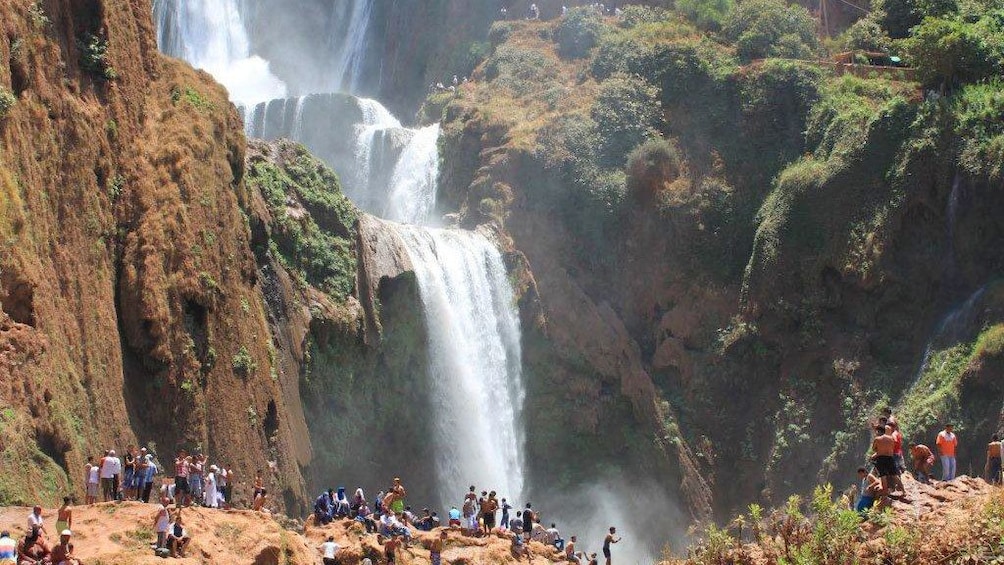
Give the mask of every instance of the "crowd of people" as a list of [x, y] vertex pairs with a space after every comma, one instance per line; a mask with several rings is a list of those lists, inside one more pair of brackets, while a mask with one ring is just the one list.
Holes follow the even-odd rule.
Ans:
[[[367, 534], [375, 535], [377, 544], [382, 546], [387, 563], [395, 563], [399, 551], [408, 550], [413, 541], [413, 530], [429, 532], [441, 527], [440, 534], [427, 544], [433, 565], [439, 565], [448, 530], [457, 530], [463, 535], [473, 537], [494, 536], [510, 539], [513, 556], [531, 559], [528, 542], [535, 541], [554, 548], [567, 562], [598, 565], [596, 552], [589, 554], [578, 546], [578, 536], [571, 536], [566, 542], [553, 522], [545, 529], [540, 513], [527, 502], [524, 508], [512, 514], [513, 507], [505, 497], [500, 498], [496, 491], [481, 490], [480, 497], [475, 486], [470, 486], [460, 506], [450, 507], [445, 528], [438, 514], [426, 507], [416, 514], [406, 502], [407, 492], [400, 478], [394, 478], [390, 487], [380, 492], [369, 502], [362, 488], [357, 488], [350, 498], [343, 486], [326, 490], [315, 499], [313, 513], [315, 524], [324, 525], [340, 519], [353, 520], [363, 525]], [[336, 562], [339, 546], [330, 537], [320, 548], [326, 565]], [[615, 528], [611, 527], [605, 537], [602, 550], [606, 565], [611, 565], [611, 545], [620, 541]]]
[[[602, 15], [609, 15], [617, 17], [621, 16], [622, 10], [618, 7], [608, 6], [603, 3], [592, 3], [587, 6]], [[541, 13], [537, 3], [532, 3], [528, 6], [523, 19], [534, 21], [541, 19]], [[499, 19], [504, 20], [509, 19], [509, 11], [507, 6], [503, 5], [499, 11]], [[560, 11], [560, 16], [564, 17], [568, 14], [569, 8], [563, 4]]]
[[[889, 498], [907, 501], [907, 495], [901, 476], [907, 471], [904, 446], [904, 437], [900, 430], [900, 424], [890, 408], [885, 408], [873, 427], [874, 435], [871, 447], [870, 468], [860, 467], [857, 471], [860, 483], [855, 509], [863, 514], [873, 507], [881, 508], [888, 505]], [[908, 443], [913, 475], [920, 482], [929, 484], [932, 480], [932, 472], [937, 461], [941, 463], [941, 480], [945, 482], [955, 480], [957, 471], [957, 454], [959, 440], [951, 423], [946, 423], [935, 439], [935, 447], [938, 456], [925, 444], [913, 442]], [[1002, 485], [1002, 443], [998, 434], [993, 434], [987, 445], [984, 477], [989, 484]]]

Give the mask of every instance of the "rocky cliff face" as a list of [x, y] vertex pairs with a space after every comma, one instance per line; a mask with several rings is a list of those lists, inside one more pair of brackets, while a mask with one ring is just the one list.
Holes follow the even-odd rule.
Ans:
[[0, 255], [2, 340], [3, 459], [11, 463], [0, 492], [4, 502], [50, 500], [67, 491], [81, 492], [84, 459], [107, 448], [154, 443], [163, 463], [177, 447], [201, 448], [218, 461], [232, 464], [244, 480], [273, 460], [286, 506], [304, 497], [291, 425], [280, 384], [273, 377], [261, 283], [249, 245], [250, 231], [239, 206], [251, 198], [244, 185], [244, 141], [240, 120], [222, 88], [205, 75], [157, 54], [148, 2], [93, 1], [8, 1], [0, 4], [5, 39], [0, 42], [0, 58], [11, 63], [0, 68], [0, 94], [13, 93], [14, 103], [0, 120], [3, 251]]

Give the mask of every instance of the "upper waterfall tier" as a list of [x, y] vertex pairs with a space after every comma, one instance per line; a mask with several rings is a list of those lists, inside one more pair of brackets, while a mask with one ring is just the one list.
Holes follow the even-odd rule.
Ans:
[[285, 97], [287, 92], [286, 84], [272, 73], [268, 61], [253, 54], [245, 20], [245, 8], [240, 0], [154, 0], [154, 20], [157, 26], [158, 45], [164, 53], [181, 58], [196, 67], [207, 71], [227, 88], [233, 101], [242, 104], [253, 104], [264, 100]]
[[405, 128], [377, 101], [344, 94], [317, 94], [302, 97], [273, 100], [245, 110], [245, 127], [249, 136], [265, 139], [289, 138], [300, 142], [339, 173], [347, 195], [361, 208], [381, 218], [412, 224], [424, 224], [434, 219], [437, 191], [439, 126], [433, 125], [418, 129]]

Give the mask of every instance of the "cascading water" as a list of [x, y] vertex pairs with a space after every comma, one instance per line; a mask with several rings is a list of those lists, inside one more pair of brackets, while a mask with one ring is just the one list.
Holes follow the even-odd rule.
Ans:
[[[524, 485], [522, 413], [524, 394], [521, 369], [521, 330], [507, 273], [498, 249], [483, 234], [426, 227], [436, 207], [439, 124], [413, 130], [405, 129], [378, 101], [320, 94], [284, 100], [285, 86], [271, 75], [266, 61], [251, 54], [238, 0], [154, 0], [161, 48], [209, 71], [229, 88], [235, 101], [260, 103], [243, 107], [247, 134], [262, 138], [290, 137], [325, 155], [346, 181], [346, 192], [362, 209], [403, 224], [387, 223], [410, 255], [418, 284], [428, 336], [429, 378], [434, 400], [430, 412], [435, 427], [434, 457], [442, 506], [456, 505], [470, 483], [493, 489], [514, 502], [522, 499]], [[343, 41], [335, 40], [331, 89], [354, 89], [361, 69], [373, 0], [334, 2], [333, 17], [348, 23]], [[355, 130], [354, 147], [342, 148], [342, 141], [323, 124], [314, 124], [326, 106], [332, 119], [346, 109], [345, 103], [354, 103], [362, 118]], [[338, 155], [346, 153], [354, 161], [350, 167], [337, 167]]]
[[497, 248], [480, 234], [462, 231], [400, 226], [398, 232], [413, 262], [422, 300], [429, 339], [430, 377], [435, 399], [431, 414], [434, 420], [436, 462], [443, 508], [456, 503], [468, 484], [494, 489], [511, 500], [521, 500], [523, 485], [521, 410], [524, 394], [521, 376], [521, 337], [519, 321], [505, 267]]
[[361, 75], [361, 69], [364, 62], [369, 26], [374, 4], [374, 0], [357, 0], [349, 2], [333, 2], [333, 22], [341, 22], [348, 21], [346, 32], [340, 41], [332, 35], [333, 42], [334, 64], [329, 71], [331, 77], [328, 90], [334, 92], [342, 91], [354, 93], [358, 91], [358, 86]]
[[968, 297], [966, 301], [952, 309], [939, 323], [926, 345], [921, 361], [914, 378], [914, 385], [920, 381], [928, 367], [935, 347], [942, 347], [956, 344], [965, 339], [964, 333], [970, 330], [979, 311], [977, 307], [990, 284], [981, 287]]
[[416, 131], [395, 165], [390, 184], [390, 196], [384, 210], [384, 217], [397, 221], [408, 223], [426, 222], [432, 213], [436, 203], [438, 168], [439, 164], [438, 141], [440, 130], [439, 124], [435, 124]]
[[286, 96], [286, 85], [271, 73], [268, 61], [252, 54], [244, 19], [243, 5], [237, 0], [154, 0], [154, 20], [157, 26], [158, 44], [162, 52], [185, 60], [194, 66], [210, 73], [227, 88], [233, 101], [245, 105]]

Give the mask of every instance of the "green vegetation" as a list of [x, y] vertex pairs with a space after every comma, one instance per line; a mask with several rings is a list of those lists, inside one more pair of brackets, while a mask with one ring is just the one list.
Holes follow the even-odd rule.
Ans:
[[604, 27], [601, 16], [592, 7], [579, 7], [571, 9], [558, 26], [557, 33], [559, 53], [562, 58], [582, 58], [588, 56], [590, 52], [597, 44]]
[[[341, 301], [354, 290], [356, 268], [353, 244], [355, 233], [356, 212], [350, 201], [340, 192], [340, 185], [336, 175], [313, 157], [300, 145], [290, 144], [283, 147], [283, 155], [279, 164], [261, 159], [254, 160], [249, 166], [246, 179], [250, 187], [261, 191], [273, 220], [270, 247], [285, 264], [303, 280]], [[290, 208], [290, 201], [295, 201], [306, 211], [301, 213]]]
[[917, 68], [919, 77], [925, 85], [933, 87], [944, 86], [955, 87], [962, 84], [977, 82], [1000, 75], [1004, 67], [1004, 9], [998, 9], [983, 14], [973, 22], [958, 14], [942, 17], [928, 17], [912, 32], [911, 37], [904, 41], [912, 62]]
[[718, 31], [724, 24], [727, 16], [734, 6], [734, 0], [676, 0], [674, 7], [703, 30]]
[[208, 99], [194, 88], [188, 87], [183, 88], [175, 86], [171, 90], [171, 99], [173, 104], [177, 105], [183, 101], [198, 111], [205, 113], [213, 112], [216, 106]]
[[735, 42], [737, 53], [742, 60], [747, 61], [769, 57], [784, 57], [800, 59], [811, 58], [818, 48], [818, 38], [816, 32], [816, 21], [806, 9], [796, 4], [789, 4], [783, 0], [747, 0], [736, 4], [729, 12], [723, 27], [723, 35], [731, 41]]
[[100, 37], [92, 34], [86, 34], [83, 40], [78, 42], [78, 48], [80, 51], [80, 64], [83, 69], [100, 78], [107, 80], [113, 80], [117, 78], [117, 73], [113, 67], [109, 63], [107, 55], [108, 47], [108, 42]]
[[642, 79], [631, 75], [619, 74], [611, 77], [602, 83], [590, 116], [597, 125], [600, 164], [605, 166], [620, 167], [624, 165], [631, 150], [650, 137], [658, 137], [662, 119], [662, 115], [658, 99], [658, 89]]
[[[957, 419], [959, 415], [959, 402], [961, 378], [971, 359], [972, 351], [972, 343], [963, 343], [947, 349], [931, 352], [921, 375], [900, 401], [897, 414], [902, 424], [905, 437], [919, 437], [931, 430], [939, 428], [944, 422]], [[956, 424], [957, 428], [964, 430], [964, 426]]]
[[254, 358], [246, 347], [242, 345], [237, 353], [233, 356], [231, 365], [234, 372], [243, 377], [247, 378], [256, 372], [258, 365]]
[[974, 346], [973, 357], [999, 357], [1004, 351], [1004, 324], [996, 324], [982, 331], [977, 338]]
[[0, 87], [0, 120], [3, 120], [16, 103], [18, 98], [10, 91], [4, 87]]
[[40, 2], [35, 2], [29, 6], [28, 13], [29, 19], [32, 25], [36, 30], [40, 30], [49, 24], [50, 21], [44, 10]]

